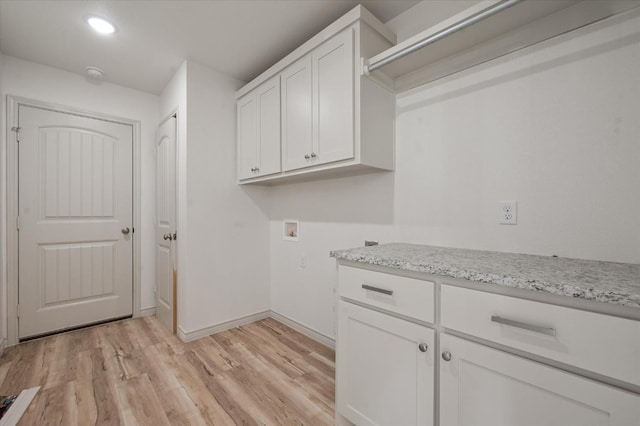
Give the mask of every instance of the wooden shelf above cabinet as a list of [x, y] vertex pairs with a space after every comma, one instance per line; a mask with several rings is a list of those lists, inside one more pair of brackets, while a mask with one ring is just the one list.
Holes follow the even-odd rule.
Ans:
[[504, 4], [507, 0], [484, 0], [447, 20], [416, 35], [368, 59], [363, 59], [363, 73], [397, 93], [408, 90], [557, 36], [581, 27], [640, 6], [640, 0], [523, 0], [503, 10], [395, 60], [369, 73], [366, 68], [395, 56], [417, 44], [436, 37], [439, 33], [490, 9]]

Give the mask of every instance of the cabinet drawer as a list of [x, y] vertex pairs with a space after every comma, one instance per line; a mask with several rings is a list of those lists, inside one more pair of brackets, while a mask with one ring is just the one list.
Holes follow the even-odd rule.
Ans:
[[626, 319], [506, 296], [493, 294], [449, 285], [441, 285], [441, 322], [444, 327], [564, 363], [640, 386], [640, 321]]
[[434, 286], [433, 282], [355, 268], [340, 266], [339, 273], [339, 296], [346, 298], [425, 322], [434, 323], [435, 318], [434, 311]]

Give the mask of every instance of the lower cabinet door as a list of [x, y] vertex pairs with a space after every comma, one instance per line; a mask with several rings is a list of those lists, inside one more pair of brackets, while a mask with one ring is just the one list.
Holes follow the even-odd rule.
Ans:
[[628, 392], [513, 355], [446, 334], [440, 334], [440, 426], [462, 425], [471, 426], [591, 426], [597, 425], [626, 426], [640, 425], [640, 395]]
[[391, 425], [395, 426], [432, 425], [434, 420], [433, 408], [434, 380], [434, 331], [426, 327], [347, 302], [340, 301], [338, 321], [336, 393], [338, 412], [357, 425]]

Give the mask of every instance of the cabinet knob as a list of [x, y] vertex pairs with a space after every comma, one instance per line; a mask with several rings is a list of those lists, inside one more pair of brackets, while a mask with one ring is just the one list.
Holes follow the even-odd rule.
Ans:
[[255, 172], [259, 172], [260, 168], [259, 170], [259, 167], [255, 167], [254, 170]]
[[419, 350], [422, 352], [427, 352], [428, 349], [428, 345], [424, 343], [420, 343], [418, 346]]
[[448, 351], [446, 351], [441, 354], [443, 360], [448, 362], [449, 361], [452, 359], [452, 354]]
[[318, 156], [316, 154], [312, 152], [311, 155], [312, 158], [316, 158]]
[[306, 155], [305, 153], [304, 158], [308, 160], [309, 158], [310, 160], [310, 157], [307, 153]]

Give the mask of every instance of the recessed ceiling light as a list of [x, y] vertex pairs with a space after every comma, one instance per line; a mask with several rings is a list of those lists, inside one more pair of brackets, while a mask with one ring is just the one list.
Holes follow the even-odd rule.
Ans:
[[97, 32], [101, 34], [111, 34], [115, 32], [115, 26], [106, 20], [102, 18], [94, 16], [87, 17], [88, 24]]

